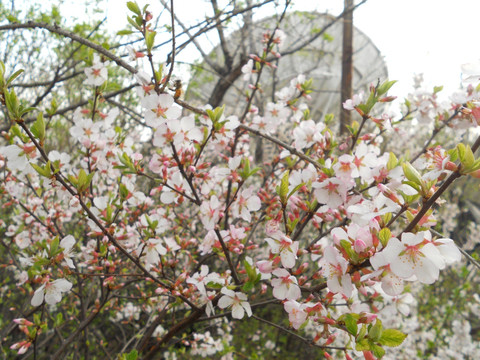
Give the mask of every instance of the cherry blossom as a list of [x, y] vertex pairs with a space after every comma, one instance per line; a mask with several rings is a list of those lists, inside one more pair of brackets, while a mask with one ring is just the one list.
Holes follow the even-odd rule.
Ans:
[[358, 94], [353, 95], [352, 99], [350, 99], [346, 100], [343, 104], [343, 108], [346, 110], [354, 110], [356, 106], [363, 102], [363, 100], [364, 94], [362, 93]]
[[167, 249], [163, 245], [163, 240], [156, 238], [154, 239], [149, 239], [145, 245], [141, 245], [137, 251], [139, 254], [144, 253], [145, 255], [145, 262], [148, 268], [153, 265], [157, 265], [160, 260], [160, 255], [167, 255]]
[[220, 211], [222, 205], [218, 199], [214, 194], [209, 201], [204, 201], [200, 208], [201, 216], [201, 220], [206, 230], [212, 230], [215, 226], [219, 219], [221, 214]]
[[293, 241], [286, 235], [279, 232], [272, 238], [266, 238], [265, 241], [270, 245], [272, 254], [279, 254], [281, 259], [282, 265], [286, 268], [291, 268], [295, 266], [295, 260], [297, 259], [298, 243]]
[[110, 63], [108, 62], [101, 62], [99, 55], [95, 53], [93, 57], [93, 62], [92, 66], [84, 69], [87, 78], [84, 83], [88, 85], [98, 86], [102, 85], [108, 78], [108, 71], [106, 66]]
[[327, 209], [335, 209], [342, 205], [346, 201], [347, 191], [347, 186], [341, 179], [333, 177], [320, 182], [315, 182], [311, 185], [314, 189], [314, 194], [318, 202], [325, 205]]
[[273, 271], [273, 275], [277, 276], [277, 278], [270, 281], [273, 287], [273, 296], [280, 300], [288, 299], [289, 300], [297, 300], [301, 295], [300, 289], [298, 285], [297, 279], [293, 276], [285, 269], [278, 268]]
[[307, 319], [308, 314], [305, 311], [306, 305], [303, 305], [294, 300], [289, 300], [284, 303], [284, 308], [286, 312], [287, 312], [289, 316], [289, 320], [293, 328], [298, 329], [303, 325]]
[[221, 288], [221, 293], [225, 295], [221, 297], [218, 302], [218, 306], [223, 309], [230, 307], [232, 308], [232, 317], [238, 319], [242, 319], [246, 311], [248, 317], [252, 316], [252, 313], [250, 305], [247, 301], [247, 296], [241, 292], [235, 292], [225, 287]]
[[[7, 165], [9, 169], [13, 171], [17, 170], [21, 172], [27, 172], [30, 170], [34, 170], [29, 167], [29, 156], [34, 156], [35, 151], [35, 147], [28, 146], [8, 145], [10, 146], [0, 147], [0, 155], [6, 157], [7, 161]], [[30, 154], [32, 150], [34, 154]]]
[[198, 290], [202, 295], [207, 296], [207, 294], [205, 286], [205, 280], [208, 280], [207, 276], [209, 273], [209, 269], [207, 265], [202, 265], [200, 269], [200, 272], [196, 272], [193, 276], [189, 277], [186, 282], [195, 286], [196, 286]]
[[418, 232], [417, 234], [409, 233], [403, 233], [401, 241], [396, 238], [391, 238], [386, 247], [382, 252], [386, 262], [390, 264], [391, 271], [397, 276], [404, 279], [410, 279], [414, 274], [420, 283], [431, 284], [437, 280], [439, 275], [439, 270], [445, 268], [445, 261], [437, 247], [429, 241], [431, 237], [430, 232]]
[[315, 142], [319, 142], [323, 140], [323, 136], [321, 132], [325, 129], [325, 125], [322, 123], [316, 123], [312, 120], [301, 121], [299, 126], [294, 129], [293, 133], [295, 141], [295, 149], [300, 150], [312, 146]]
[[256, 83], [256, 70], [254, 70], [254, 63], [253, 59], [249, 59], [246, 64], [242, 66], [241, 71], [244, 75], [243, 76], [243, 80], [246, 82]]
[[63, 238], [60, 242], [60, 247], [64, 248], [63, 253], [63, 258], [68, 267], [73, 268], [75, 268], [74, 264], [72, 260], [73, 254], [73, 248], [76, 242], [74, 237], [71, 235], [67, 235], [67, 236]]
[[260, 198], [254, 194], [254, 187], [249, 187], [241, 192], [237, 197], [237, 199], [231, 207], [232, 213], [235, 217], [240, 217], [249, 223], [251, 220], [251, 212], [259, 210], [261, 206]]
[[347, 272], [348, 266], [348, 262], [335, 247], [329, 246], [324, 249], [324, 255], [319, 264], [322, 268], [323, 272], [327, 278], [327, 286], [330, 291], [336, 293], [341, 293], [349, 298], [352, 294], [353, 288], [351, 277]]
[[156, 128], [165, 123], [167, 119], [177, 119], [181, 114], [181, 110], [178, 106], [174, 105], [174, 100], [172, 96], [168, 94], [152, 94], [147, 96], [141, 100], [142, 106], [146, 109], [145, 116], [146, 124], [151, 127]]
[[43, 302], [44, 298], [47, 304], [53, 305], [61, 301], [62, 297], [62, 293], [70, 291], [72, 287], [72, 283], [65, 279], [58, 279], [51, 282], [49, 281], [42, 285], [35, 291], [34, 295], [31, 300], [31, 306], [40, 306]]

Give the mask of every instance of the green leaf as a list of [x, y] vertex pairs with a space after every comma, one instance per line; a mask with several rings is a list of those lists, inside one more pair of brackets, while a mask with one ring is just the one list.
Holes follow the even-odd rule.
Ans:
[[59, 247], [59, 238], [60, 237], [56, 236], [50, 245], [50, 256], [55, 256], [57, 251]]
[[352, 247], [352, 245], [350, 241], [343, 239], [339, 241], [341, 246], [344, 249], [350, 259], [351, 262], [353, 263], [357, 263], [359, 259], [359, 257]]
[[251, 265], [250, 264], [247, 260], [244, 260], [243, 263], [245, 267], [247, 275], [250, 280], [254, 280], [257, 278], [257, 274], [255, 269], [256, 268]]
[[391, 237], [391, 232], [388, 228], [384, 228], [379, 231], [378, 237], [384, 247], [388, 244], [388, 242]]
[[30, 163], [30, 164], [38, 174], [42, 176], [50, 179], [52, 177], [51, 168], [51, 164], [49, 160], [45, 165], [44, 167], [38, 165], [33, 163]]
[[345, 325], [348, 332], [354, 336], [356, 336], [358, 331], [358, 327], [357, 320], [352, 314], [346, 314], [345, 319]]
[[214, 289], [220, 289], [224, 286], [221, 284], [219, 284], [211, 281], [207, 283], [207, 286]]
[[126, 3], [128, 4], [127, 5], [128, 9], [137, 15], [141, 16], [141, 12], [139, 7], [137, 3], [135, 2], [130, 1]]
[[140, 30], [140, 26], [130, 17], [128, 15], [127, 20], [135, 29]]
[[385, 350], [380, 346], [376, 344], [371, 344], [371, 350], [374, 356], [378, 358], [382, 358], [385, 354]]
[[462, 161], [462, 165], [467, 169], [468, 169], [474, 165], [475, 159], [474, 155], [469, 145], [465, 146], [464, 161]]
[[155, 35], [156, 37], [156, 32], [154, 31], [146, 31], [145, 36], [145, 41], [148, 52], [150, 52], [152, 49], [154, 45]]
[[129, 191], [126, 186], [122, 183], [119, 186], [119, 191], [122, 202], [126, 200], [129, 194]]
[[63, 323], [63, 314], [60, 312], [59, 311], [56, 315], [55, 322], [55, 326], [57, 326], [57, 327]]
[[287, 198], [289, 199], [292, 195], [293, 195], [302, 187], [306, 184], [304, 183], [302, 183], [298, 185], [288, 194]]
[[464, 144], [462, 143], [458, 143], [456, 147], [459, 159], [462, 164], [463, 164], [465, 160], [465, 156], [466, 148]]
[[405, 334], [398, 330], [394, 329], [385, 329], [382, 333], [380, 338], [379, 341], [380, 344], [391, 347], [395, 347], [401, 345], [404, 340], [407, 336], [407, 334]]
[[368, 336], [371, 340], [375, 341], [379, 341], [379, 340], [381, 337], [383, 331], [383, 327], [382, 322], [378, 319], [377, 319], [374, 325], [369, 329]]
[[25, 108], [22, 106], [20, 106], [19, 113], [19, 117], [21, 117], [27, 113], [37, 109], [34, 107], [29, 107]]
[[19, 118], [19, 102], [15, 92], [13, 88], [11, 91], [6, 91], [4, 92], [5, 104], [9, 112], [15, 120]]
[[387, 169], [390, 170], [394, 169], [398, 164], [398, 160], [396, 156], [391, 151], [389, 154], [389, 159], [387, 163]]
[[252, 281], [247, 281], [242, 287], [242, 291], [244, 292], [248, 292], [252, 290], [254, 286], [254, 285]]
[[43, 117], [43, 113], [40, 112], [37, 117], [37, 119], [32, 126], [31, 129], [32, 134], [38, 139], [39, 139], [42, 146], [45, 139], [45, 122]]
[[367, 328], [366, 324], [363, 324], [361, 328], [356, 337], [356, 341], [360, 341], [364, 339], [364, 338], [367, 333]]
[[13, 80], [15, 80], [20, 74], [24, 72], [24, 71], [25, 70], [21, 69], [17, 71], [9, 77], [5, 85], [8, 87]]
[[128, 355], [127, 353], [126, 360], [137, 360], [138, 356], [138, 354], [137, 350], [132, 350]]
[[289, 183], [289, 179], [290, 171], [286, 171], [283, 176], [279, 187], [277, 187], [277, 193], [280, 197], [281, 201], [283, 205], [286, 205], [288, 198], [287, 198]]
[[380, 96], [386, 94], [389, 90], [397, 81], [395, 80], [391, 81], [386, 81], [377, 88], [377, 95]]
[[121, 30], [117, 32], [117, 36], [118, 35], [120, 36], [129, 35], [133, 33], [133, 31], [126, 29], [125, 30]]
[[357, 342], [356, 343], [355, 349], [358, 351], [366, 351], [370, 350], [371, 345], [368, 340], [368, 339], [365, 338]]
[[408, 180], [412, 182], [421, 186], [422, 184], [422, 179], [420, 173], [408, 162], [406, 162], [402, 165], [404, 173]]
[[466, 169], [466, 172], [468, 169], [468, 173], [474, 172], [480, 169], [480, 159], [474, 162], [470, 168]]

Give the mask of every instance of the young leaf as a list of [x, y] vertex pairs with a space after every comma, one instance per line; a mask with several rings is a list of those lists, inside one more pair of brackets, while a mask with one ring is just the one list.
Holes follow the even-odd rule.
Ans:
[[39, 139], [41, 145], [43, 145], [45, 138], [45, 122], [43, 117], [43, 113], [40, 112], [37, 117], [37, 119], [32, 126], [31, 129], [32, 134], [38, 139]]
[[137, 3], [135, 2], [130, 1], [126, 3], [129, 10], [136, 14], [136, 15], [141, 16], [141, 12], [139, 7]]
[[385, 350], [380, 346], [376, 344], [371, 344], [371, 350], [374, 356], [378, 358], [378, 359], [382, 358], [385, 354]]
[[280, 197], [281, 201], [283, 205], [286, 205], [288, 199], [287, 196], [288, 192], [289, 178], [290, 172], [288, 171], [287, 170], [282, 178], [281, 183], [279, 187], [277, 187], [277, 193]]
[[386, 94], [389, 90], [397, 81], [395, 80], [391, 81], [386, 81], [377, 88], [377, 95], [380, 96]]
[[383, 332], [383, 328], [382, 323], [378, 318], [375, 323], [370, 329], [368, 335], [369, 338], [374, 341], [379, 341]]
[[129, 35], [133, 33], [133, 31], [126, 29], [125, 30], [121, 30], [117, 32], [117, 35], [120, 36]]
[[356, 337], [358, 330], [358, 328], [357, 319], [351, 314], [346, 314], [345, 319], [345, 326], [349, 333]]
[[378, 237], [384, 247], [388, 244], [388, 242], [391, 237], [391, 232], [388, 228], [384, 228], [379, 231]]
[[405, 334], [398, 330], [394, 329], [385, 329], [382, 333], [380, 339], [379, 338], [379, 343], [386, 346], [393, 347], [399, 346], [404, 340], [407, 336], [407, 334]]
[[387, 169], [390, 170], [394, 169], [398, 164], [398, 160], [396, 156], [391, 151], [389, 154], [389, 159], [387, 163]]
[[13, 80], [15, 80], [20, 74], [24, 72], [24, 71], [25, 70], [21, 69], [17, 71], [9, 77], [6, 83], [7, 88]]

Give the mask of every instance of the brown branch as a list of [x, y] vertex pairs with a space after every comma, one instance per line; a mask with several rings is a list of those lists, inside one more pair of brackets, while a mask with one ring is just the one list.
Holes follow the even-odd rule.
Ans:
[[232, 277], [233, 277], [236, 284], [240, 286], [241, 282], [240, 279], [239, 279], [234, 266], [232, 262], [230, 257], [228, 248], [227, 248], [222, 236], [221, 236], [220, 232], [217, 228], [214, 230], [221, 245], [226, 259], [230, 269], [232, 273]]
[[[152, 274], [141, 264], [139, 260], [129, 253], [105, 227], [95, 215], [83, 200], [81, 196], [64, 180], [62, 173], [59, 171], [54, 174], [55, 179], [62, 184], [65, 189], [73, 196], [78, 197], [79, 203], [90, 219], [98, 226], [101, 231], [115, 247], [140, 269], [147, 277], [152, 279], [156, 283], [169, 290], [174, 292], [174, 287], [165, 283]], [[45, 162], [49, 162], [48, 157], [43, 148], [38, 143], [36, 139], [25, 124], [22, 122], [18, 123], [27, 134], [41, 154]], [[198, 309], [191, 301], [181, 294], [176, 295], [184, 302], [189, 305], [193, 309]], [[55, 173], [55, 168], [51, 164], [52, 173]]]
[[429, 146], [438, 133], [444, 128], [459, 114], [460, 110], [459, 108], [454, 111], [454, 112], [441, 126], [437, 128], [437, 127], [433, 130], [431, 135], [429, 139], [424, 146], [421, 151], [414, 156], [410, 161], [412, 163], [416, 161], [420, 156], [426, 152]]
[[292, 154], [297, 156], [303, 160], [314, 165], [318, 169], [322, 169], [321, 165], [313, 159], [301, 152], [297, 150], [293, 147], [269, 135], [263, 133], [259, 131], [245, 125], [240, 124], [238, 128], [242, 129], [249, 132], [262, 137], [286, 149]]
[[175, 24], [174, 9], [174, 0], [171, 0], [170, 12], [171, 14], [171, 33], [172, 49], [171, 54], [169, 57], [170, 62], [170, 66], [168, 74], [164, 83], [164, 84], [160, 90], [161, 93], [163, 93], [171, 78], [173, 71], [175, 63], [176, 47]]
[[[447, 189], [455, 180], [463, 175], [461, 172], [462, 170], [462, 166], [459, 166], [459, 168], [449, 176], [436, 192], [423, 204], [420, 210], [412, 221], [398, 236], [399, 237], [405, 232], [411, 232], [423, 217], [426, 213], [433, 205], [436, 201]], [[471, 149], [474, 154], [480, 146], [480, 137], [478, 137]]]
[[101, 310], [106, 304], [110, 298], [108, 294], [104, 299], [101, 304], [92, 311], [89, 316], [82, 321], [71, 335], [63, 342], [58, 350], [53, 354], [52, 359], [54, 360], [59, 359], [62, 354], [66, 349], [67, 346], [78, 337], [78, 336], [95, 318], [99, 314]]
[[341, 350], [346, 350], [346, 348], [344, 347], [337, 347], [320, 345], [316, 344], [313, 340], [310, 340], [301, 336], [298, 334], [284, 327], [272, 322], [252, 314], [252, 318], [276, 328], [300, 340], [306, 344], [316, 347], [324, 349]]
[[26, 23], [13, 23], [0, 26], [0, 31], [22, 29], [45, 29], [50, 32], [58, 34], [71, 39], [77, 42], [93, 49], [111, 60], [121, 67], [125, 69], [132, 74], [136, 74], [139, 71], [127, 63], [119, 57], [110, 52], [100, 45], [86, 39], [74, 33], [64, 29], [60, 27], [56, 24], [52, 25], [45, 23], [29, 21]]

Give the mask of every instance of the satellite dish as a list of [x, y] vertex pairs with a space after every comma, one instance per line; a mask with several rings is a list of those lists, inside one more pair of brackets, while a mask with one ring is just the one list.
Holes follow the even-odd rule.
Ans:
[[[304, 12], [294, 12], [286, 15], [279, 28], [288, 36], [280, 49], [281, 58], [274, 62], [276, 69], [266, 69], [260, 81], [263, 92], [254, 102], [257, 106], [264, 105], [273, 99], [273, 93], [288, 85], [291, 79], [303, 73], [307, 78], [313, 78], [314, 91], [309, 106], [312, 118], [318, 122], [326, 113], [339, 114], [340, 102], [346, 100], [340, 98], [343, 26], [341, 20], [335, 21], [334, 17], [327, 14]], [[386, 80], [388, 76], [387, 66], [378, 49], [364, 33], [354, 27], [353, 34], [353, 93], [368, 89], [369, 83]], [[231, 33], [226, 40], [227, 46], [233, 57], [233, 64], [240, 64], [250, 54], [261, 54], [263, 33], [274, 30], [277, 22], [277, 17], [269, 17], [255, 23], [248, 28], [244, 27]], [[204, 61], [193, 76], [186, 94], [187, 100], [203, 104], [208, 103], [211, 95], [217, 85], [222, 78]], [[246, 85], [240, 72], [222, 98], [221, 104], [226, 104], [228, 113], [242, 114], [246, 105], [245, 95]], [[215, 47], [209, 55], [210, 59], [222, 67], [226, 63], [220, 45]], [[327, 26], [326, 32], [319, 34]]]

